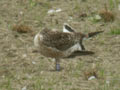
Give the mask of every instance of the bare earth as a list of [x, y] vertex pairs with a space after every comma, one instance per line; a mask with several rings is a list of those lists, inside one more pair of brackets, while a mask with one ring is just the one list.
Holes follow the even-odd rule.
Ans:
[[[115, 35], [109, 34], [112, 27], [113, 28], [120, 28], [120, 10], [119, 12], [116, 6], [112, 11], [115, 16], [115, 20], [112, 22], [105, 22], [103, 21], [95, 22], [91, 20], [91, 17], [97, 14], [100, 10], [104, 9], [104, 4], [106, 1], [109, 10], [109, 0], [0, 0], [0, 90], [120, 90], [120, 35]], [[90, 55], [84, 56], [84, 55], [69, 59], [65, 59], [61, 60], [61, 65], [63, 68], [63, 70], [59, 72], [54, 71], [54, 60], [42, 56], [38, 53], [33, 53], [34, 48], [33, 41], [34, 35], [45, 27], [62, 31], [63, 23], [67, 22], [76, 30], [85, 33], [96, 31], [103, 30], [104, 32], [93, 38], [85, 41], [84, 42], [86, 49], [95, 52], [95, 55]], [[19, 33], [11, 29], [16, 24], [22, 24], [30, 26], [33, 32], [23, 33]], [[92, 80], [87, 80], [84, 73], [91, 70], [94, 63], [97, 75], [97, 78]], [[51, 9], [59, 9], [59, 8], [63, 11], [57, 12], [50, 14], [46, 13]], [[83, 13], [87, 14], [87, 17], [80, 17]]]

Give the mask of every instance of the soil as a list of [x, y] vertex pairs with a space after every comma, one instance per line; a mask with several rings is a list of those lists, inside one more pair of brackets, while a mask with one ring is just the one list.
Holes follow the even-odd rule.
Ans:
[[[113, 21], [108, 22], [104, 22], [104, 20], [96, 21], [90, 19], [99, 13], [98, 12], [104, 9], [104, 3], [106, 3], [109, 10], [110, 7], [109, 2], [105, 0], [1, 0], [0, 3], [0, 90], [119, 90], [120, 86], [120, 46], [120, 35], [114, 35], [110, 34], [110, 30], [116, 28], [120, 28], [120, 13], [116, 5], [111, 11], [115, 17]], [[84, 40], [84, 44], [87, 50], [94, 52], [96, 54], [90, 55], [84, 55], [78, 56], [74, 58], [62, 59], [61, 62], [61, 67], [63, 68], [60, 72], [54, 71], [54, 60], [50, 58], [47, 58], [37, 53], [32, 52], [35, 50], [33, 42], [34, 36], [36, 34], [45, 27], [52, 29], [56, 29], [62, 31], [63, 25], [64, 23], [68, 23], [70, 25], [78, 32], [86, 33], [96, 31], [104, 31], [104, 32], [94, 37], [87, 40]], [[30, 27], [32, 32], [21, 33], [13, 30], [12, 26], [21, 24]], [[84, 72], [92, 70], [94, 64], [97, 71], [97, 78], [90, 80], [86, 80], [86, 76], [85, 76]], [[47, 13], [52, 9], [61, 9], [61, 11], [59, 12]]]

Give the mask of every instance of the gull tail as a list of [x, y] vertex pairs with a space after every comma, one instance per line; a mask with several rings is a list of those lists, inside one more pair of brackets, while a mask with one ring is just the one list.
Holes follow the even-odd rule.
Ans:
[[86, 35], [85, 34], [85, 38], [89, 38], [97, 35], [98, 34], [102, 33], [103, 32], [105, 31], [97, 31], [95, 32], [91, 32]]

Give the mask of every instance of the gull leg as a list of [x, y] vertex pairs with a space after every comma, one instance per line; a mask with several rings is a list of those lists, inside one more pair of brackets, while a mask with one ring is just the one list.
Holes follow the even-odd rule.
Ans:
[[56, 67], [55, 65], [56, 71], [60, 71], [60, 60], [59, 59], [55, 59], [55, 63]]

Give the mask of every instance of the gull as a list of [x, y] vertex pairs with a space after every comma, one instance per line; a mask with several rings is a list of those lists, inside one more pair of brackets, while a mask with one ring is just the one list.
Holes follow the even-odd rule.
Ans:
[[60, 61], [62, 58], [69, 57], [73, 52], [78, 51], [85, 51], [85, 48], [82, 42], [83, 42], [83, 40], [94, 36], [104, 31], [99, 31], [93, 32], [86, 34], [80, 33], [82, 32], [77, 32], [70, 26], [66, 23], [64, 23], [63, 28], [63, 32], [55, 30], [50, 30], [52, 29], [45, 28], [35, 35], [34, 40], [34, 44], [37, 49], [41, 55], [45, 56], [46, 57], [54, 58], [55, 60], [55, 67], [56, 71], [60, 71], [61, 70], [60, 65]]

